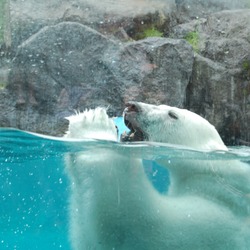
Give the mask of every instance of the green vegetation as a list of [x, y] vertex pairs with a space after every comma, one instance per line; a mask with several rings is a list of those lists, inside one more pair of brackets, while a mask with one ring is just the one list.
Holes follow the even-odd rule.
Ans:
[[0, 90], [4, 89], [6, 87], [6, 83], [2, 82], [0, 82]]
[[143, 31], [143, 36], [144, 38], [151, 37], [162, 37], [163, 35], [163, 33], [159, 31], [159, 30], [154, 27], [150, 27], [152, 28], [149, 28]]
[[143, 29], [142, 29], [136, 33], [136, 34], [133, 38], [136, 40], [144, 39], [150, 37], [163, 37], [163, 32], [162, 32], [155, 27], [156, 26], [151, 25], [149, 26], [148, 26]]
[[247, 78], [248, 79], [250, 75], [250, 60], [244, 60], [242, 64], [242, 69], [243, 67], [244, 74]]
[[250, 70], [250, 62], [246, 60], [246, 61], [243, 62], [242, 66], [244, 70]]
[[194, 51], [198, 53], [199, 51], [199, 35], [197, 31], [192, 31], [194, 32], [190, 32], [183, 38], [193, 47]]

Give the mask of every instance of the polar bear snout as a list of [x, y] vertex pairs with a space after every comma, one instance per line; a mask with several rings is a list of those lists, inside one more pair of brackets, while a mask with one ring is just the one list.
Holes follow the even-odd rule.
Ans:
[[123, 114], [124, 118], [124, 122], [126, 126], [130, 129], [130, 131], [127, 135], [126, 133], [122, 135], [121, 140], [122, 141], [143, 141], [147, 139], [147, 137], [145, 133], [141, 128], [138, 121], [138, 117], [139, 115], [142, 111], [140, 107], [139, 103], [135, 102], [129, 102], [125, 104], [126, 108], [124, 110]]
[[137, 114], [139, 111], [139, 107], [136, 102], [130, 102], [126, 104], [126, 108], [124, 110], [124, 120], [125, 124], [131, 131], [136, 129], [138, 127], [137, 118]]
[[139, 112], [140, 108], [137, 102], [132, 101], [125, 104], [126, 107], [124, 111], [133, 112], [131, 111], [138, 112]]

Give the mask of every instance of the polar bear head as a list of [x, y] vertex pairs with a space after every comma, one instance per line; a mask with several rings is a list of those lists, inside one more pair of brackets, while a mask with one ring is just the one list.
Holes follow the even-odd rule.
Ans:
[[125, 105], [127, 106], [124, 111], [124, 119], [125, 123], [131, 131], [129, 135], [128, 134], [129, 141], [141, 141], [145, 140], [157, 142], [161, 142], [180, 145], [200, 150], [227, 150], [227, 149], [214, 126], [212, 125], [206, 120], [200, 116], [190, 111], [165, 105], [159, 105], [159, 106], [147, 104], [139, 102], [130, 102]]

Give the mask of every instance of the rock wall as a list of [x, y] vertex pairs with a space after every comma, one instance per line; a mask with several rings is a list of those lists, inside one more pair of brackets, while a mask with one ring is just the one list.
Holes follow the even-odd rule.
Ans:
[[187, 89], [187, 98], [186, 107], [200, 114], [210, 121], [216, 126], [224, 140], [227, 144], [242, 143], [249, 141], [250, 129], [249, 131], [250, 117], [250, 20], [250, 10], [236, 10], [234, 11], [224, 11], [212, 14], [205, 18], [176, 26], [173, 31], [176, 37], [180, 38], [184, 38], [189, 34], [196, 32], [197, 36], [198, 50], [194, 62], [192, 73], [192, 77]]
[[[216, 126], [227, 145], [248, 144], [250, 140], [249, 124], [250, 120], [250, 9], [214, 12], [214, 10], [223, 10], [225, 3], [221, 0], [205, 11], [203, 2], [158, 1], [151, 5], [147, 2], [148, 9], [142, 8], [142, 10], [129, 15], [117, 12], [113, 9], [105, 12], [92, 6], [88, 1], [71, 2], [54, 0], [38, 4], [40, 8], [38, 13], [32, 12], [32, 0], [26, 1], [24, 11], [14, 12], [25, 3], [18, 1], [11, 1], [12, 13], [12, 46], [8, 49], [2, 44], [0, 80], [0, 126], [14, 127], [46, 134], [62, 136], [68, 124], [64, 118], [76, 111], [100, 105], [109, 108], [110, 115], [121, 115], [126, 101], [135, 100], [158, 104], [165, 104], [187, 108], [203, 116]], [[144, 30], [157, 31], [162, 37], [143, 37], [138, 33], [145, 34]], [[195, 18], [190, 8], [203, 10], [199, 17]], [[236, 6], [227, 5], [228, 10]], [[138, 37], [144, 38], [137, 41]], [[244, 7], [242, 2], [240, 7]]]

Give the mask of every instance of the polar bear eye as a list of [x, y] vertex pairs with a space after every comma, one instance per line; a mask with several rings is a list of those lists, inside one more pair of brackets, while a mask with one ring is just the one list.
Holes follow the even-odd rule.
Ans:
[[178, 116], [174, 111], [170, 110], [168, 114], [171, 118], [177, 120], [178, 118]]

